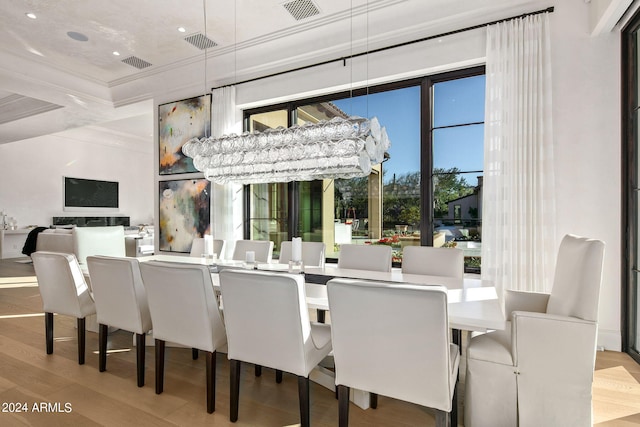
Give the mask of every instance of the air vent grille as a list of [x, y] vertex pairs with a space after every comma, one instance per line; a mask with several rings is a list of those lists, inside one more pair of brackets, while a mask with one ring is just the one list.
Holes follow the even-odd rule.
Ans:
[[148, 67], [152, 65], [152, 64], [142, 59], [135, 56], [130, 56], [122, 60], [122, 62], [138, 69], [143, 69]]
[[317, 15], [321, 12], [312, 0], [293, 0], [283, 4], [283, 7], [293, 16], [295, 20], [299, 21], [306, 18]]
[[184, 38], [184, 40], [201, 50], [203, 50], [217, 46], [217, 43], [207, 37], [201, 33], [197, 33]]

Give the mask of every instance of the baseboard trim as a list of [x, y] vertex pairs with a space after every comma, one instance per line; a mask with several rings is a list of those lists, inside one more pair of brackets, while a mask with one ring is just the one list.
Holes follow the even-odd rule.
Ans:
[[598, 332], [597, 343], [598, 349], [601, 349], [621, 352], [621, 331], [617, 330], [613, 330], [599, 329]]

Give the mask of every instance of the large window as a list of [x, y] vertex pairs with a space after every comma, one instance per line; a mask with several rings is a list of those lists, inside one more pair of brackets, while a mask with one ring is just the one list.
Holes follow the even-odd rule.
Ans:
[[[419, 241], [420, 213], [419, 209], [420, 195], [419, 179], [420, 169], [420, 86], [414, 85], [324, 102], [317, 102], [301, 105], [296, 108], [297, 123], [302, 124], [310, 119], [310, 115], [322, 111], [325, 115], [346, 117], [350, 116], [375, 117], [385, 126], [392, 144], [388, 152], [388, 159], [374, 169], [368, 177], [349, 179], [325, 180], [321, 203], [326, 221], [323, 225], [324, 235], [322, 239], [328, 246], [327, 254], [331, 258], [337, 258], [340, 244], [385, 244], [393, 246], [394, 260], [400, 261], [404, 242]], [[414, 177], [413, 186], [398, 192], [399, 183], [410, 182], [410, 177]]]
[[245, 111], [245, 129], [256, 130], [351, 116], [376, 117], [387, 130], [391, 143], [387, 158], [368, 177], [279, 184], [265, 184], [246, 186], [247, 213], [245, 234], [247, 238], [274, 241], [277, 253], [281, 242], [300, 235], [304, 241], [325, 241], [328, 259], [338, 258], [340, 245], [345, 243], [393, 246], [394, 262], [401, 263], [403, 248], [409, 245], [428, 245], [458, 247], [464, 250], [470, 267], [479, 268], [481, 218], [484, 99], [484, 68], [469, 70], [397, 83], [255, 110]]
[[484, 108], [485, 76], [479, 75], [464, 77], [448, 74], [432, 80], [432, 124], [431, 133], [433, 166], [432, 170], [433, 204], [433, 246], [452, 246], [462, 249], [465, 253], [465, 264], [468, 271], [474, 271], [480, 269], [480, 256], [482, 213], [482, 193], [484, 138]]
[[[278, 183], [271, 184], [254, 184], [247, 187], [250, 195], [250, 201], [247, 206], [248, 210], [245, 233], [247, 238], [255, 240], [270, 240], [275, 242], [274, 248], [278, 251], [282, 241], [290, 239], [288, 184]], [[263, 131], [270, 128], [283, 127], [288, 127], [288, 111], [284, 109], [278, 109], [267, 112], [252, 114], [248, 124], [248, 131]]]

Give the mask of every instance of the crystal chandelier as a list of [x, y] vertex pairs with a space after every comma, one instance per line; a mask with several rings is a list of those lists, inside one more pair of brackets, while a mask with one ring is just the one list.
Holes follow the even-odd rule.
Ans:
[[246, 132], [240, 135], [233, 134], [215, 138], [211, 137], [193, 138], [184, 145], [182, 150], [185, 155], [192, 158], [194, 166], [209, 180], [221, 184], [232, 182], [243, 184], [269, 183], [326, 179], [364, 177], [371, 173], [372, 166], [381, 163], [390, 146], [390, 142], [385, 128], [381, 127], [377, 118], [367, 119], [359, 117], [346, 118], [336, 117], [330, 120], [304, 124], [300, 126], [295, 125], [289, 128], [280, 127], [259, 132]]

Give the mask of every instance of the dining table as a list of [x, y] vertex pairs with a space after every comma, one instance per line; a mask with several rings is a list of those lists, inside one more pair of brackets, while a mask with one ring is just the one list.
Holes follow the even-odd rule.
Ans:
[[[310, 309], [329, 310], [325, 283], [334, 278], [341, 278], [376, 281], [391, 283], [405, 283], [428, 286], [433, 285], [441, 285], [447, 287], [449, 324], [453, 330], [484, 332], [491, 330], [503, 330], [506, 326], [506, 320], [500, 299], [491, 281], [481, 279], [479, 275], [467, 274], [460, 278], [441, 276], [406, 274], [399, 268], [392, 268], [389, 272], [339, 268], [335, 263], [327, 263], [320, 267], [306, 267], [298, 274], [304, 274], [305, 278], [306, 301]], [[289, 265], [275, 262], [265, 263], [254, 263], [249, 267], [245, 261], [227, 260], [215, 260], [210, 265], [214, 287], [219, 288], [218, 272], [228, 268], [243, 269], [251, 268], [255, 270], [288, 273]], [[201, 258], [170, 255], [155, 255], [141, 258], [141, 262], [153, 260], [169, 262], [200, 264], [204, 262]]]

